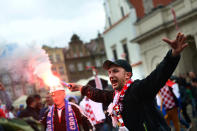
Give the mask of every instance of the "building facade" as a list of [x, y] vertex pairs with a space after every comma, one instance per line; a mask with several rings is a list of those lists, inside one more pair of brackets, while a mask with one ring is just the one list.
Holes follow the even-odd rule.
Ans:
[[52, 69], [53, 73], [58, 75], [60, 78], [62, 80], [66, 82], [68, 81], [68, 79], [66, 67], [64, 59], [64, 51], [63, 53], [64, 48], [56, 48], [58, 47], [53, 48], [46, 46], [41, 47], [45, 50], [49, 57], [49, 59], [52, 65]]
[[35, 84], [31, 83], [30, 83], [24, 79], [23, 79], [22, 75], [18, 74], [11, 74], [11, 72], [5, 71], [7, 72], [1, 71], [0, 76], [0, 81], [3, 85], [10, 98], [14, 101], [15, 100], [19, 97], [23, 95], [28, 95], [37, 93], [36, 92], [36, 88]]
[[68, 47], [64, 52], [65, 58], [65, 62], [67, 70], [68, 80], [70, 82], [76, 82], [81, 79], [85, 79], [90, 77], [93, 76], [91, 67], [92, 68], [96, 68], [98, 70], [98, 74], [106, 74], [106, 71], [103, 70], [102, 65], [104, 61], [105, 59], [106, 61], [106, 56], [105, 52], [104, 43], [103, 39], [99, 33], [98, 37], [96, 39], [92, 39], [89, 43], [84, 44], [76, 34], [75, 33], [72, 37]]
[[[146, 0], [137, 1], [142, 3], [137, 5], [135, 0], [129, 0], [134, 7], [137, 13], [138, 20], [134, 23], [137, 30], [137, 36], [130, 42], [135, 42], [139, 44], [141, 53], [145, 67], [146, 74], [149, 74], [163, 58], [167, 52], [170, 48], [167, 43], [162, 42], [161, 38], [166, 37], [173, 40], [176, 36], [177, 32], [182, 32], [187, 35], [189, 46], [183, 51], [181, 59], [175, 73], [177, 75], [193, 70], [193, 71], [197, 72], [197, 29], [195, 25], [197, 25], [197, 0], [160, 0], [159, 2], [155, 0], [150, 1]], [[143, 10], [139, 10], [139, 6], [143, 6]], [[150, 4], [152, 6], [146, 6]], [[176, 24], [177, 26], [179, 28], [176, 28]]]
[[122, 59], [126, 59], [132, 66], [133, 72], [133, 79], [140, 79], [144, 77], [144, 75], [143, 66], [140, 54], [139, 45], [133, 42], [131, 44], [130, 42], [136, 35], [136, 31], [134, 25], [133, 25], [136, 20], [136, 16], [135, 9], [125, 0], [106, 0], [104, 1], [104, 5], [106, 16], [106, 21], [105, 30], [103, 34], [107, 56], [107, 59], [112, 60]]

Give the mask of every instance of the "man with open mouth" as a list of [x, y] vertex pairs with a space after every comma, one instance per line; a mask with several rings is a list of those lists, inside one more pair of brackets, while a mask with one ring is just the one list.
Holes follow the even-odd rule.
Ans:
[[170, 131], [170, 128], [169, 128], [160, 112], [155, 105], [154, 100], [156, 95], [170, 77], [174, 71], [178, 63], [180, 58], [180, 54], [187, 45], [185, 42], [186, 38], [183, 33], [178, 33], [175, 40], [170, 40], [164, 37], [163, 41], [169, 44], [172, 48], [161, 62], [154, 71], [144, 79], [132, 81], [131, 76], [132, 78], [132, 68], [128, 62], [124, 60], [118, 59], [120, 60], [112, 61], [106, 60], [103, 65], [103, 68], [108, 71], [108, 73], [112, 86], [114, 90], [112, 91], [99, 90], [88, 85], [84, 86], [75, 84], [76, 83], [69, 83], [72, 85], [68, 88], [72, 91], [81, 91], [82, 95], [84, 95], [96, 102], [100, 102], [106, 105], [109, 105], [108, 110], [109, 114], [111, 115], [113, 124], [115, 127], [119, 127], [119, 130], [124, 131]]

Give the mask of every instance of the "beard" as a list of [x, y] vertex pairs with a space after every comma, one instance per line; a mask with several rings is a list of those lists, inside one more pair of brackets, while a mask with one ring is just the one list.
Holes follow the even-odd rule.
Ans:
[[121, 91], [124, 85], [124, 83], [119, 81], [118, 81], [114, 84], [113, 82], [112, 85], [113, 89], [119, 91]]

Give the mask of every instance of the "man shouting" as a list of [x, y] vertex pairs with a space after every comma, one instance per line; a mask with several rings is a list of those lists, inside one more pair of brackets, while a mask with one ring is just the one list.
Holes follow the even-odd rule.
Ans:
[[120, 130], [139, 131], [166, 131], [170, 130], [157, 107], [155, 106], [154, 101], [156, 95], [170, 77], [174, 71], [178, 63], [180, 58], [180, 54], [187, 45], [185, 42], [186, 38], [183, 33], [178, 33], [175, 40], [170, 40], [164, 37], [163, 41], [169, 44], [172, 49], [170, 50], [162, 61], [153, 72], [144, 79], [132, 81], [131, 79], [132, 75], [132, 68], [128, 62], [120, 59], [113, 62], [113, 61], [106, 60], [103, 65], [103, 68], [108, 71], [108, 73], [112, 86], [114, 90], [112, 91], [99, 90], [88, 85], [84, 86], [78, 85], [71, 83], [72, 87], [70, 87], [70, 91], [76, 91], [80, 90], [82, 94], [86, 96], [94, 101], [103, 103], [109, 105], [108, 109], [109, 113], [112, 117], [113, 125], [118, 126]]

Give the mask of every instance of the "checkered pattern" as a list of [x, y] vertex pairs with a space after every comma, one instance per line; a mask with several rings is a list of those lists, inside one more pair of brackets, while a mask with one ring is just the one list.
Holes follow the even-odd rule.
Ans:
[[[85, 101], [85, 111], [84, 111], [86, 115], [91, 121], [93, 125], [95, 125], [100, 123], [103, 121], [98, 121], [97, 122], [96, 117], [94, 113], [90, 104], [89, 105], [89, 100], [86, 96]], [[96, 88], [100, 89], [101, 91], [103, 89], [102, 84], [100, 78], [98, 78], [97, 74], [95, 77]]]
[[173, 96], [170, 90], [168, 89], [172, 87], [165, 86], [160, 90], [161, 98], [162, 96], [164, 106], [166, 110], [171, 109], [176, 106]]
[[87, 102], [86, 101], [85, 108], [85, 112], [86, 116], [90, 119], [93, 125], [99, 124], [100, 122], [96, 120], [95, 114], [94, 114], [90, 104]]
[[125, 93], [130, 86], [130, 85], [134, 82], [130, 79], [124, 86], [120, 92], [116, 91], [115, 90], [115, 95], [113, 101], [113, 106], [114, 104], [113, 109], [113, 111], [111, 117], [112, 115], [112, 121], [113, 125], [120, 126], [118, 127], [123, 127], [124, 125], [123, 119], [121, 114], [120, 113], [122, 110], [122, 101], [124, 97]]
[[124, 126], [124, 121], [123, 123], [122, 117], [120, 113], [120, 107], [117, 105], [112, 108], [114, 109], [116, 113], [114, 117], [116, 117], [117, 121], [118, 119], [117, 123], [119, 127], [122, 126]]

